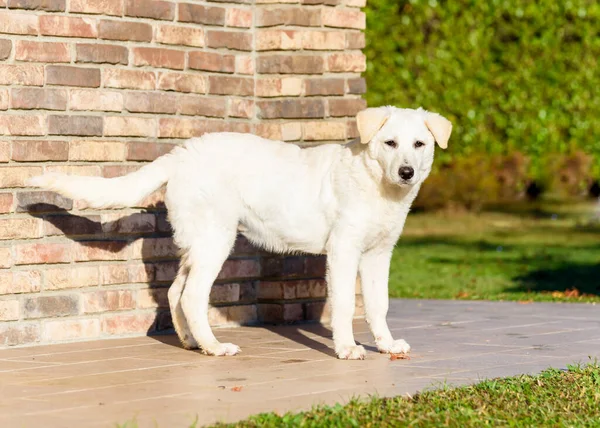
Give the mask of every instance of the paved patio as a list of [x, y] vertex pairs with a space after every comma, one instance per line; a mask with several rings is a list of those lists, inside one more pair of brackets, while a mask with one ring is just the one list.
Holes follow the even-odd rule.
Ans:
[[146, 337], [5, 350], [0, 351], [0, 427], [112, 427], [135, 418], [139, 427], [187, 427], [197, 418], [200, 425], [218, 421], [234, 421], [258, 412], [309, 409], [313, 404], [343, 402], [354, 396], [375, 394], [383, 396], [409, 394], [444, 383], [465, 384], [484, 378], [537, 372], [550, 366], [561, 368], [571, 363], [589, 361], [588, 356], [600, 357], [600, 306], [574, 304], [527, 304], [491, 302], [397, 300], [392, 302], [389, 319], [396, 337], [405, 339], [413, 346], [412, 359], [391, 361], [389, 357], [376, 353], [365, 322], [356, 321], [356, 337], [370, 350], [366, 361], [339, 361], [333, 357], [330, 330], [317, 324], [281, 327], [251, 327], [218, 331], [217, 337], [242, 345], [243, 354], [230, 358], [209, 357], [181, 349], [174, 336]]

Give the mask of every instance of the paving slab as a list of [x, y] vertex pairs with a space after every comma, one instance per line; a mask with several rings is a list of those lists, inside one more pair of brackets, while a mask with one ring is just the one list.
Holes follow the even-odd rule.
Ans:
[[306, 410], [317, 404], [343, 403], [354, 397], [371, 395], [390, 396], [409, 394], [446, 384], [463, 385], [487, 378], [536, 373], [549, 367], [563, 368], [572, 363], [585, 363], [600, 357], [600, 306], [588, 304], [407, 300], [392, 300], [389, 315], [390, 326], [396, 338], [405, 338], [412, 346], [411, 359], [391, 361], [388, 356], [377, 353], [366, 323], [360, 319], [355, 322], [355, 337], [369, 350], [365, 361], [341, 361], [334, 358], [330, 328], [318, 324], [220, 329], [216, 335], [222, 340], [236, 343], [244, 349], [241, 355], [233, 357], [210, 357], [180, 348], [175, 336], [141, 337], [0, 350], [0, 427], [109, 427], [135, 420], [138, 427], [187, 427], [195, 421], [200, 425], [233, 421], [261, 412]]

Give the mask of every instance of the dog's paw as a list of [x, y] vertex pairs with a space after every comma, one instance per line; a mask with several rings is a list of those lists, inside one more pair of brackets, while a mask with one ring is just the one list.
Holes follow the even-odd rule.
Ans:
[[336, 350], [336, 353], [339, 359], [354, 360], [363, 360], [366, 356], [366, 352], [363, 346], [359, 345], [352, 345], [350, 346], [343, 346]]
[[377, 342], [377, 346], [378, 350], [382, 353], [401, 354], [408, 354], [411, 348], [409, 344], [403, 339], [394, 340], [383, 342]]
[[232, 356], [237, 354], [241, 352], [240, 347], [234, 344], [230, 343], [218, 343], [212, 346], [203, 348], [202, 352], [207, 355], [218, 356]]

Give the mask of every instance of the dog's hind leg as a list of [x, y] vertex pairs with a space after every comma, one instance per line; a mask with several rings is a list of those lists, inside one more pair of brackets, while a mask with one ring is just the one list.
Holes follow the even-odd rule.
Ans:
[[182, 308], [180, 301], [189, 272], [189, 265], [186, 254], [181, 259], [177, 275], [168, 292], [168, 297], [173, 325], [181, 342], [183, 347], [187, 349], [195, 349], [199, 347], [193, 336], [190, 330]]
[[230, 343], [220, 343], [213, 334], [208, 320], [208, 311], [210, 290], [233, 246], [235, 241], [237, 226], [229, 228], [222, 225], [212, 224], [209, 228], [199, 231], [198, 235], [194, 236], [193, 244], [187, 254], [189, 267], [189, 271], [180, 302], [182, 308], [190, 330], [195, 340], [204, 353], [210, 355], [236, 355], [240, 350], [238, 346]]

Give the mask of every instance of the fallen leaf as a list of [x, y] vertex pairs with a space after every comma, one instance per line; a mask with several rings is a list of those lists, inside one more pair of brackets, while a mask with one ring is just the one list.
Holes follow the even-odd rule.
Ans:
[[396, 354], [392, 353], [391, 355], [390, 353], [390, 359], [391, 361], [400, 360], [410, 360], [410, 356], [409, 355], [404, 353], [400, 353]]
[[241, 391], [243, 387], [241, 386], [235, 386], [231, 388], [231, 391], [235, 392], [239, 392]]
[[454, 297], [459, 299], [462, 298], [466, 298], [470, 297], [470, 294], [468, 292], [464, 291], [461, 291]]
[[518, 304], [532, 304], [533, 302], [533, 300], [521, 300], [523, 301], [518, 301]]

